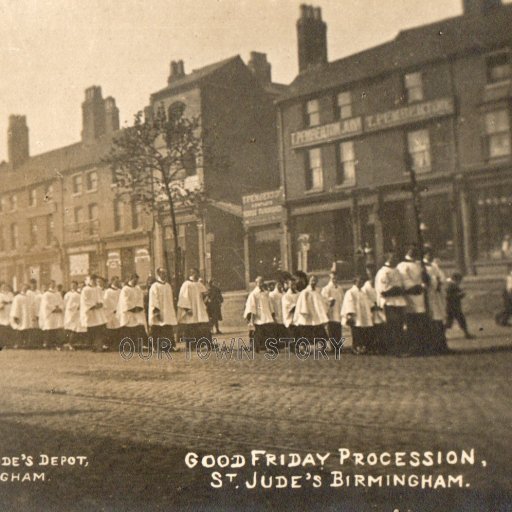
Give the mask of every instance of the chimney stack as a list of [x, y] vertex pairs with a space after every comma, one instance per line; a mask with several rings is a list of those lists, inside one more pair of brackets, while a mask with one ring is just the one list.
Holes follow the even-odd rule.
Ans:
[[22, 165], [29, 157], [29, 131], [26, 122], [26, 116], [16, 115], [9, 115], [8, 134], [8, 159], [13, 169]]
[[185, 76], [184, 65], [183, 59], [178, 61], [171, 61], [170, 68], [170, 74], [168, 78], [168, 84], [170, 84], [174, 81]]
[[463, 10], [465, 15], [485, 15], [490, 11], [502, 5], [501, 0], [463, 0]]
[[101, 87], [97, 86], [93, 86], [85, 89], [85, 100], [82, 104], [82, 117], [83, 121], [82, 136], [82, 142], [89, 143], [93, 142], [105, 133], [106, 123], [105, 103], [102, 97]]
[[322, 64], [327, 62], [327, 24], [322, 20], [321, 7], [314, 7], [310, 5], [302, 4], [300, 7], [300, 17], [297, 23], [298, 47], [299, 69], [299, 73], [317, 65]]
[[250, 54], [250, 59], [248, 63], [248, 67], [261, 84], [264, 85], [271, 83], [271, 64], [267, 60], [267, 54], [253, 51]]
[[104, 100], [105, 106], [105, 133], [109, 134], [119, 130], [120, 126], [119, 117], [119, 110], [116, 105], [115, 99], [110, 96]]

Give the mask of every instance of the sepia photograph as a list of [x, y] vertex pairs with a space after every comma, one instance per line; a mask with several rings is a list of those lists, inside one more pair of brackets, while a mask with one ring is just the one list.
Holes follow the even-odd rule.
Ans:
[[0, 512], [280, 511], [407, 512], [512, 512], [512, 131], [512, 0], [278, 0], [0, 0], [0, 477]]

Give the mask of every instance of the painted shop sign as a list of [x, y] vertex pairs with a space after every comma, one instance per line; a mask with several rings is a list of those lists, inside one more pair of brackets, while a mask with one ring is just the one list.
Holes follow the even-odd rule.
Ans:
[[435, 100], [420, 103], [385, 112], [367, 116], [365, 118], [365, 131], [369, 132], [393, 127], [434, 118], [450, 115], [454, 113], [454, 103], [452, 98], [443, 98]]
[[363, 133], [373, 132], [408, 124], [453, 114], [455, 110], [453, 98], [447, 97], [406, 106], [388, 111], [370, 115], [363, 117], [357, 117], [295, 132], [291, 134], [291, 143], [293, 148], [300, 148], [347, 138], [359, 135]]
[[354, 118], [346, 119], [336, 122], [299, 131], [291, 134], [292, 144], [294, 148], [312, 145], [325, 142], [351, 137], [362, 133], [362, 117], [356, 117]]
[[243, 221], [245, 226], [260, 225], [275, 222], [280, 222], [281, 218], [283, 199], [283, 192], [281, 188], [280, 189], [242, 196], [242, 203]]

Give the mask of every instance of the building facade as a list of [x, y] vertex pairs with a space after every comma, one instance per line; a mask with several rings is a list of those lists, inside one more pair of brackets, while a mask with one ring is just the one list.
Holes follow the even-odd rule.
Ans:
[[405, 246], [418, 238], [412, 199], [410, 169], [415, 171], [421, 192], [422, 202], [420, 227], [424, 237], [444, 264], [472, 273], [501, 272], [512, 255], [507, 239], [512, 233], [512, 146], [511, 142], [512, 58], [512, 6], [496, 1], [464, 1], [464, 15], [401, 32], [393, 41], [337, 61], [327, 62], [326, 28], [320, 9], [302, 5], [298, 28], [299, 74], [278, 102], [279, 143], [282, 185], [285, 197], [287, 250], [281, 255], [285, 268], [324, 273], [336, 263], [341, 274], [348, 278], [368, 260], [380, 263], [386, 250], [395, 249], [402, 254]]
[[[182, 108], [186, 117], [200, 117], [204, 156], [182, 174], [183, 188], [202, 188], [208, 200], [201, 210], [177, 205], [177, 215], [179, 245], [183, 252], [183, 264], [185, 269], [197, 267], [203, 276], [216, 278], [225, 290], [238, 290], [246, 288], [246, 254], [244, 250], [244, 224], [242, 220], [242, 195], [279, 186], [279, 172], [277, 164], [277, 132], [273, 101], [285, 88], [271, 81], [271, 68], [264, 54], [253, 52], [247, 66], [238, 55], [186, 74], [183, 61], [172, 62], [167, 87], [151, 95], [147, 115], [153, 115], [160, 109]], [[167, 215], [157, 225], [158, 259], [173, 269], [174, 249], [171, 221]]]
[[10, 116], [8, 142], [9, 162], [1, 164], [0, 205], [0, 280], [9, 281], [15, 288], [32, 277], [45, 285], [51, 279], [68, 287], [70, 280], [82, 280], [88, 273], [95, 272], [108, 278], [114, 275], [125, 276], [135, 271], [145, 278], [151, 269], [149, 251], [152, 234], [152, 219], [133, 205], [117, 200], [111, 170], [101, 160], [109, 151], [113, 134], [119, 129], [119, 113], [113, 97], [103, 98], [100, 86], [87, 88], [82, 106], [83, 129], [81, 142], [33, 157], [29, 156], [28, 129], [25, 116]]

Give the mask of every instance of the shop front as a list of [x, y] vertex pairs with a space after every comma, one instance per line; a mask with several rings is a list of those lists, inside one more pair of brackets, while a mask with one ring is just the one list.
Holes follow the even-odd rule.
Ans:
[[250, 282], [254, 281], [257, 276], [261, 276], [268, 280], [276, 279], [280, 271], [285, 269], [284, 258], [287, 246], [287, 238], [283, 228], [285, 217], [283, 189], [279, 188], [274, 190], [247, 195], [242, 197], [242, 208], [244, 236], [245, 286], [249, 287]]

